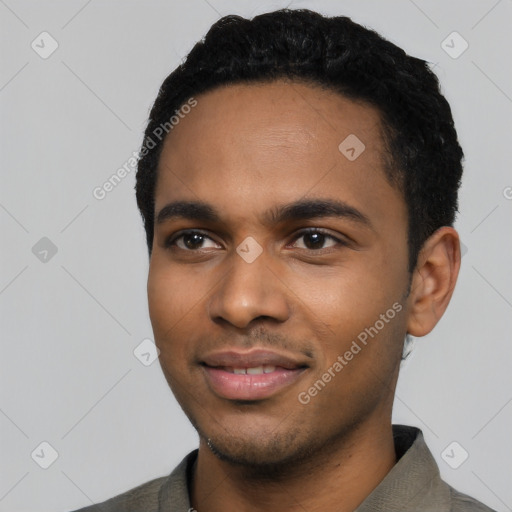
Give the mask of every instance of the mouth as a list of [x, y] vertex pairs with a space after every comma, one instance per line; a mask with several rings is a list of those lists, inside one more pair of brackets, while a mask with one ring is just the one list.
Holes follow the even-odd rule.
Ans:
[[296, 382], [309, 366], [305, 362], [295, 359], [287, 355], [258, 349], [248, 352], [230, 351], [218, 352], [207, 355], [201, 363], [209, 388], [219, 397], [230, 400], [255, 401], [270, 398]]

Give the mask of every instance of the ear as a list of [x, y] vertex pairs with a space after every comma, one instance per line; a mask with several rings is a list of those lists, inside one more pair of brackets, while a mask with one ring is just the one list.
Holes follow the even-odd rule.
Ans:
[[461, 258], [460, 249], [460, 239], [455, 229], [451, 227], [442, 227], [433, 233], [425, 242], [418, 256], [417, 264], [412, 277], [411, 290], [408, 299], [408, 306], [409, 314], [407, 328], [407, 332], [416, 337], [420, 337], [429, 333], [438, 322], [446, 310], [454, 290], [460, 267]]

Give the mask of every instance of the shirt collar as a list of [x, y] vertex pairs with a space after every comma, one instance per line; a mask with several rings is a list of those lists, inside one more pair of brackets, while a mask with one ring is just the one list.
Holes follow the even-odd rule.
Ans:
[[441, 480], [437, 464], [426, 444], [422, 433], [418, 428], [400, 425], [393, 425], [393, 434], [398, 461], [388, 474], [356, 510], [355, 512], [373, 512], [385, 510], [400, 511], [443, 512], [450, 512], [450, 490], [447, 484]]
[[[414, 510], [420, 512], [450, 512], [450, 490], [447, 484], [441, 480], [437, 465], [423, 438], [423, 434], [418, 428], [400, 425], [393, 425], [393, 433], [397, 457], [398, 461], [387, 475], [354, 512], [375, 512], [385, 510], [392, 510], [393, 512]], [[189, 484], [193, 466], [197, 457], [198, 449], [188, 454], [167, 478], [160, 490], [159, 497], [159, 512], [182, 512], [191, 510], [189, 496]]]

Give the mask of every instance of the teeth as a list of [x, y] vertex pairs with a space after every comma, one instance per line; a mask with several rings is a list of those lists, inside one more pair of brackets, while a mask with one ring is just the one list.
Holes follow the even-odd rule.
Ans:
[[259, 366], [257, 367], [247, 368], [247, 374], [255, 375], [258, 374], [263, 374], [263, 366]]
[[275, 366], [267, 365], [262, 366], [246, 368], [232, 368], [232, 372], [235, 374], [241, 374], [239, 375], [248, 374], [253, 375], [266, 374], [274, 372], [276, 368]]

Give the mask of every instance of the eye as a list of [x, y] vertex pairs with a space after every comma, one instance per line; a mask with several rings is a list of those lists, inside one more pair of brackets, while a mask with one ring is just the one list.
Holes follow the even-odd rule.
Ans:
[[218, 248], [220, 246], [204, 233], [199, 231], [185, 231], [171, 237], [166, 243], [166, 247], [171, 248], [169, 247], [175, 246], [186, 251], [193, 251], [208, 248]]
[[341, 240], [316, 228], [305, 231], [298, 234], [295, 239], [296, 240], [293, 246], [301, 249], [312, 250], [317, 250], [329, 248], [339, 245], [346, 245]]

